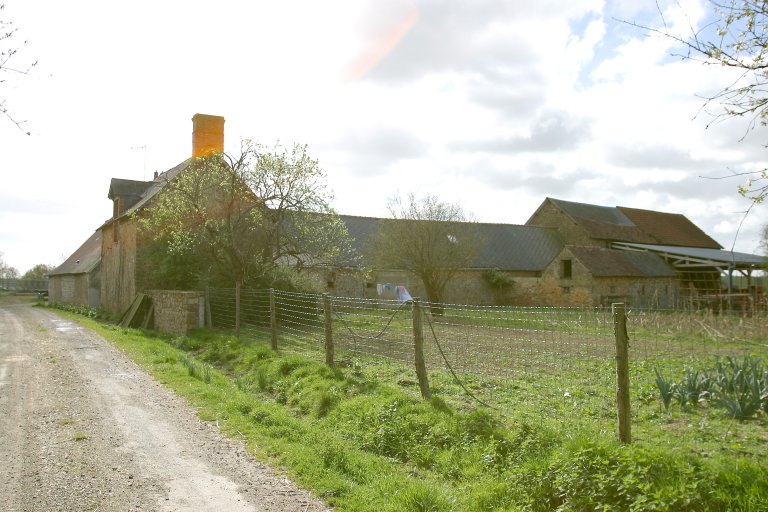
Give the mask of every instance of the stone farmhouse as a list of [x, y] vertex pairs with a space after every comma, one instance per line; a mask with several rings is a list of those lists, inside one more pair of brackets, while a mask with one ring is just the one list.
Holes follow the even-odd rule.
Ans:
[[[476, 227], [483, 241], [470, 268], [462, 269], [446, 289], [446, 302], [461, 304], [498, 305], [605, 305], [619, 300], [640, 307], [676, 307], [687, 304], [710, 305], [727, 295], [753, 304], [762, 300], [762, 290], [749, 284], [743, 291], [722, 284], [721, 276], [744, 275], [749, 283], [754, 272], [765, 267], [765, 257], [722, 250], [720, 245], [683, 215], [631, 208], [601, 206], [546, 198], [524, 225], [477, 223]], [[224, 151], [224, 117], [196, 114], [193, 118], [192, 157], [147, 182], [112, 178], [107, 196], [113, 202], [113, 213], [78, 250], [50, 274], [49, 295], [52, 302], [87, 305], [118, 314], [126, 312], [138, 294], [152, 287], [143, 280], [137, 262], [137, 249], [142, 245], [136, 220], [168, 181], [188, 169], [194, 158]], [[352, 267], [323, 268], [318, 275], [321, 285], [332, 295], [376, 298], [383, 284], [404, 285], [415, 296], [426, 296], [418, 279], [401, 269], [378, 269], [365, 279]], [[353, 240], [353, 247], [361, 256], [366, 254], [366, 240], [375, 232], [381, 219], [341, 215]], [[488, 278], [489, 272], [505, 275], [506, 286], [495, 286]]]
[[[606, 207], [547, 198], [524, 225], [476, 223], [476, 227], [482, 242], [471, 268], [463, 269], [446, 290], [446, 302], [457, 304], [500, 305], [607, 305], [613, 302], [625, 302], [638, 307], [672, 308], [689, 304], [700, 306], [734, 295], [737, 290], [723, 290], [721, 276], [738, 272], [750, 278], [755, 271], [765, 267], [766, 260], [762, 256], [725, 251], [710, 237], [683, 215], [620, 207]], [[368, 281], [362, 285], [346, 274], [331, 269], [327, 277], [328, 290], [340, 295], [375, 297], [382, 282], [406, 286], [413, 295], [424, 296], [424, 290], [416, 277], [397, 269], [377, 269]], [[362, 217], [342, 216], [360, 254], [365, 254], [367, 238], [376, 232], [379, 219]], [[490, 268], [509, 277], [513, 284], [505, 289], [494, 287], [485, 277]], [[751, 301], [762, 299], [762, 290], [754, 286], [738, 295]]]

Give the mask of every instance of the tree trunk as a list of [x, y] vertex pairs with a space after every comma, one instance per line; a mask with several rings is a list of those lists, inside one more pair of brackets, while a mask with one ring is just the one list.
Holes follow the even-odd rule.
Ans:
[[443, 300], [443, 296], [444, 286], [437, 286], [428, 280], [424, 280], [425, 289], [430, 305], [430, 311], [433, 316], [443, 316], [444, 311]]

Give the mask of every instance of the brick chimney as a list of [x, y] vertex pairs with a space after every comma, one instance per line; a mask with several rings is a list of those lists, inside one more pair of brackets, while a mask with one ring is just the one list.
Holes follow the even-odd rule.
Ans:
[[224, 117], [202, 114], [197, 113], [192, 117], [193, 125], [192, 157], [194, 158], [206, 156], [224, 151]]

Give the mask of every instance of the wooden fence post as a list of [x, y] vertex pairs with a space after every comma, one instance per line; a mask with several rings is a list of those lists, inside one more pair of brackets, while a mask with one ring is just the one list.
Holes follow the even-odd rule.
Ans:
[[613, 303], [612, 307], [616, 345], [617, 402], [618, 419], [619, 429], [619, 440], [624, 443], [631, 443], [631, 414], [629, 389], [628, 338], [627, 333], [625, 303]]
[[236, 282], [235, 297], [235, 326], [236, 336], [240, 336], [240, 329], [241, 321], [240, 317], [241, 311], [241, 284], [239, 278]]
[[423, 326], [422, 307], [419, 298], [413, 298], [412, 312], [413, 316], [413, 327], [414, 347], [416, 372], [422, 397], [426, 399], [431, 398], [431, 392], [429, 385], [423, 349]]
[[277, 322], [276, 305], [274, 289], [270, 287], [269, 294], [270, 324], [271, 336], [271, 348], [276, 351], [278, 347], [277, 336]]
[[205, 306], [206, 324], [208, 328], [213, 328], [212, 316], [211, 311], [210, 287], [206, 286], [205, 297]]
[[329, 294], [323, 293], [322, 297], [323, 299], [324, 322], [325, 332], [325, 346], [326, 364], [332, 368], [334, 365], [334, 345], [332, 323], [332, 303]]

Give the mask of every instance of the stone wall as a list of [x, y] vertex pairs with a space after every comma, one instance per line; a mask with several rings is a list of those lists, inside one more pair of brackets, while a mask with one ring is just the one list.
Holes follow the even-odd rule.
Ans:
[[64, 275], [57, 275], [49, 277], [49, 301], [53, 303], [73, 305], [88, 305], [87, 294], [87, 274], [66, 274]]
[[607, 242], [591, 238], [588, 232], [585, 230], [572, 219], [549, 201], [545, 201], [540, 208], [528, 221], [525, 225], [556, 228], [559, 233], [562, 237], [566, 245], [590, 246], [607, 247]]
[[98, 271], [94, 271], [90, 273], [55, 275], [50, 277], [48, 283], [49, 299], [50, 303], [54, 303], [81, 306], [88, 306], [94, 308], [100, 308], [100, 284]]
[[171, 334], [183, 335], [191, 330], [204, 327], [205, 323], [205, 298], [203, 292], [191, 291], [148, 290], [144, 293], [151, 298], [154, 309], [154, 329]]

